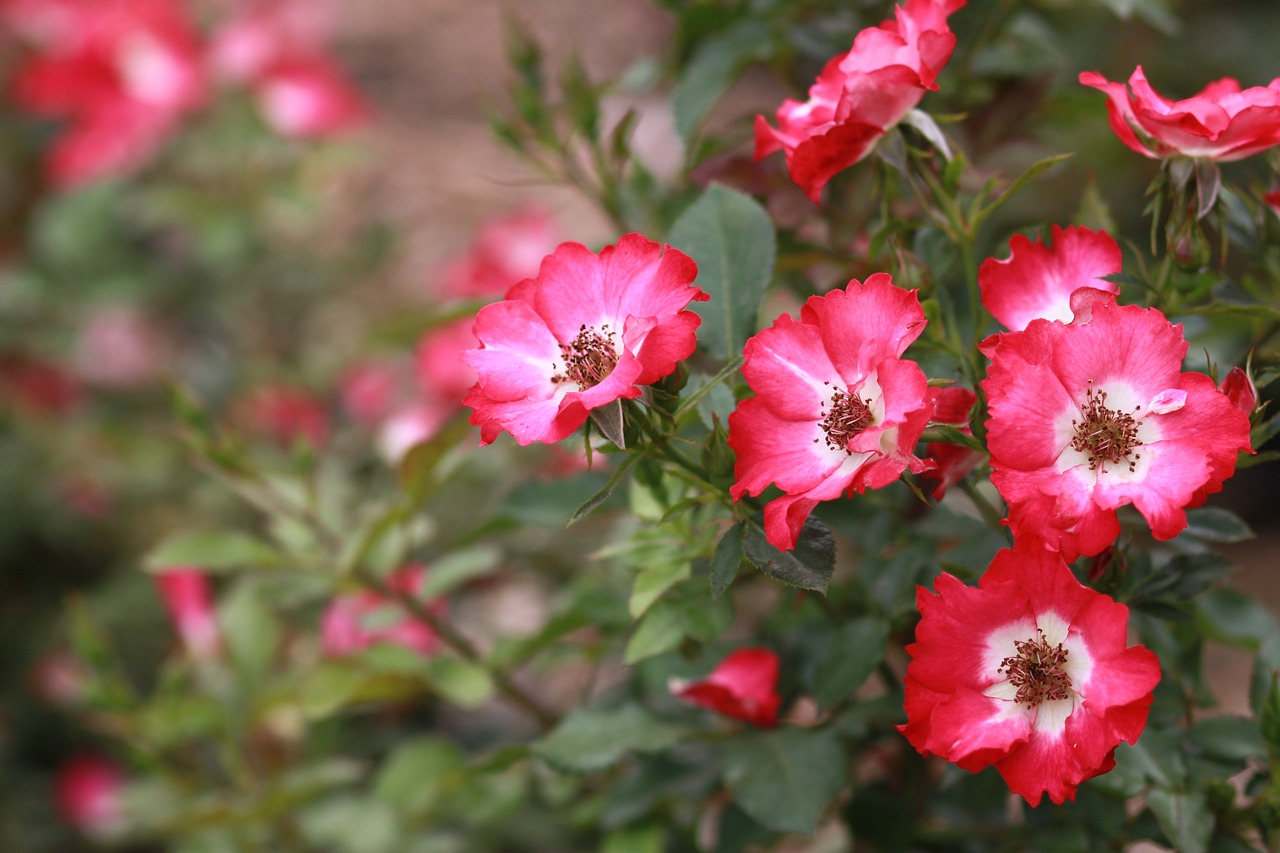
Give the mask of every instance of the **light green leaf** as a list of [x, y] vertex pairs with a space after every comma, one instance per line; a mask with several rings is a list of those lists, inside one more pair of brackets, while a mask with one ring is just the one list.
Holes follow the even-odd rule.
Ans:
[[675, 744], [687, 735], [685, 729], [658, 720], [638, 705], [628, 704], [615, 709], [579, 709], [570, 713], [550, 734], [533, 744], [533, 753], [563, 771], [585, 773], [600, 770], [610, 766], [630, 752], [656, 752]]
[[672, 586], [689, 577], [691, 573], [691, 565], [686, 561], [673, 560], [654, 563], [641, 570], [636, 576], [629, 601], [628, 608], [633, 619], [638, 619]]
[[229, 530], [209, 530], [178, 533], [162, 540], [144, 559], [144, 568], [150, 572], [159, 572], [179, 566], [194, 566], [207, 571], [213, 571], [237, 568], [268, 568], [280, 565], [280, 555], [270, 545], [248, 534]]
[[697, 285], [711, 296], [709, 301], [690, 305], [704, 319], [698, 333], [700, 345], [714, 358], [726, 360], [740, 353], [748, 337], [755, 332], [758, 310], [774, 268], [776, 241], [773, 225], [764, 209], [747, 195], [714, 183], [675, 223], [669, 235], [671, 245], [689, 254], [698, 264]]
[[680, 613], [676, 608], [660, 604], [651, 608], [637, 624], [626, 646], [624, 653], [624, 662], [628, 665], [632, 665], [644, 659], [673, 649], [680, 645], [685, 636], [685, 629]]
[[417, 813], [426, 810], [447, 787], [450, 777], [456, 775], [466, 767], [465, 759], [455, 746], [442, 738], [430, 735], [415, 738], [398, 744], [384, 762], [373, 783], [372, 795], [389, 803], [402, 813]]

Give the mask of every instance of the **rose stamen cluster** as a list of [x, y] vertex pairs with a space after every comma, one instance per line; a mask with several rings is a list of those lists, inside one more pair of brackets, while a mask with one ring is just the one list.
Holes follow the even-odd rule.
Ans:
[[1003, 658], [997, 672], [1006, 676], [1008, 683], [1016, 689], [1015, 701], [1030, 708], [1036, 708], [1044, 702], [1068, 699], [1072, 694], [1072, 679], [1065, 669], [1070, 654], [1061, 642], [1054, 645], [1050, 643], [1043, 629], [1037, 629], [1037, 636], [1027, 640], [1015, 641], [1016, 654]]
[[[872, 398], [860, 399], [857, 395], [838, 389], [833, 392], [828, 410], [826, 401], [820, 406], [825, 413], [820, 425], [825, 434], [825, 444], [833, 450], [843, 450], [847, 455], [852, 455], [854, 451], [849, 446], [851, 440], [870, 426], [874, 424], [875, 416], [871, 408], [873, 402]], [[819, 439], [815, 437], [813, 442], [817, 443]]]
[[[1142, 457], [1133, 450], [1143, 445], [1138, 436], [1142, 423], [1126, 412], [1111, 409], [1106, 406], [1107, 392], [1089, 387], [1086, 392], [1086, 401], [1080, 408], [1082, 420], [1071, 420], [1075, 433], [1071, 441], [1071, 448], [1088, 456], [1089, 470], [1095, 471], [1104, 464], [1117, 464], [1126, 463], [1130, 472], [1136, 472], [1136, 463]], [[1140, 411], [1140, 407], [1134, 407], [1134, 412]]]
[[564, 373], [555, 373], [550, 380], [554, 383], [573, 381], [582, 392], [596, 386], [611, 374], [618, 361], [615, 331], [610, 330], [609, 323], [604, 323], [599, 331], [584, 324], [580, 326], [577, 336], [569, 343], [560, 345], [562, 359], [565, 365]]

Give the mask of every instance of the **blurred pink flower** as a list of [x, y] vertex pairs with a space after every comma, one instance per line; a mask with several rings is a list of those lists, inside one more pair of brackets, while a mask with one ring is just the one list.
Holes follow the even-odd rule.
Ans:
[[916, 106], [927, 91], [937, 90], [936, 77], [949, 61], [956, 42], [946, 18], [965, 5], [965, 0], [910, 0], [903, 6], [895, 7], [895, 17], [858, 33], [850, 50], [830, 60], [810, 89], [807, 103], [786, 99], [776, 112], [777, 128], [772, 127], [762, 114], [755, 117], [756, 159], [784, 150], [789, 174], [816, 204], [825, 185], [834, 175], [866, 157], [880, 137]]
[[464, 395], [476, 382], [478, 377], [474, 368], [464, 360], [464, 353], [479, 344], [472, 330], [475, 318], [467, 317], [427, 330], [415, 350], [415, 370], [419, 388], [423, 396], [443, 406], [455, 409], [461, 408]]
[[1110, 81], [1097, 72], [1087, 71], [1079, 75], [1079, 83], [1106, 93], [1109, 122], [1117, 137], [1132, 150], [1149, 158], [1166, 158], [1178, 155], [1224, 161], [1239, 160], [1280, 144], [1280, 77], [1264, 87], [1241, 88], [1237, 80], [1224, 78], [1211, 83], [1198, 94], [1185, 100], [1171, 101], [1157, 93], [1149, 84], [1141, 66], [1137, 66], [1126, 85]]
[[74, 706], [84, 699], [87, 674], [85, 666], [79, 659], [64, 651], [48, 651], [37, 660], [30, 673], [29, 682], [31, 692], [39, 699], [52, 705], [62, 707]]
[[18, 106], [38, 115], [65, 120], [66, 128], [47, 156], [47, 171], [57, 184], [69, 186], [138, 167], [147, 161], [176, 127], [181, 115], [203, 104], [207, 94], [200, 45], [183, 8], [173, 0], [54, 0], [38, 10], [32, 0], [0, 0], [0, 9], [33, 49], [17, 65], [10, 92]]
[[391, 413], [381, 424], [378, 431], [378, 446], [384, 458], [396, 465], [413, 447], [432, 438], [456, 409], [425, 403], [418, 403], [401, 408]]
[[490, 298], [501, 297], [517, 283], [537, 275], [542, 259], [553, 252], [558, 243], [558, 228], [549, 213], [538, 207], [528, 207], [485, 222], [464, 254], [451, 261], [440, 273], [443, 295], [455, 298], [471, 297]]
[[300, 440], [307, 442], [318, 450], [327, 442], [330, 427], [329, 416], [321, 401], [308, 391], [281, 385], [269, 385], [257, 389], [240, 401], [237, 407], [237, 419], [248, 431], [269, 437], [283, 445], [289, 446]]
[[89, 384], [122, 389], [135, 388], [157, 378], [163, 367], [165, 358], [164, 347], [157, 329], [144, 315], [129, 306], [119, 305], [97, 308], [89, 313], [80, 329], [74, 361], [77, 374]]
[[402, 365], [388, 359], [367, 361], [353, 366], [344, 373], [340, 381], [340, 397], [344, 411], [357, 423], [369, 428], [376, 427], [391, 413], [403, 395], [407, 384], [407, 372]]
[[672, 680], [668, 687], [670, 694], [687, 702], [711, 709], [723, 715], [743, 720], [759, 727], [775, 727], [781, 699], [776, 690], [779, 673], [779, 658], [775, 652], [765, 648], [749, 647], [736, 650], [727, 656], [703, 679], [694, 681]]
[[161, 598], [177, 633], [191, 656], [198, 659], [216, 658], [221, 652], [221, 633], [214, 607], [212, 589], [207, 575], [199, 567], [177, 566], [157, 572], [154, 577]]
[[347, 130], [366, 121], [370, 110], [330, 56], [327, 46], [329, 27], [326, 5], [312, 0], [277, 0], [245, 4], [243, 12], [231, 18], [214, 35], [208, 59], [218, 77], [248, 86], [255, 96], [266, 122], [278, 133], [286, 137], [308, 138], [324, 136]]
[[[376, 644], [389, 644], [403, 647], [423, 655], [431, 655], [439, 648], [440, 640], [429, 626], [414, 618], [399, 602], [367, 590], [362, 592], [339, 596], [332, 601], [322, 618], [321, 635], [323, 648], [326, 654], [337, 657], [353, 654]], [[410, 565], [392, 575], [387, 582], [392, 589], [415, 597], [419, 595], [426, 577], [426, 569], [420, 565]], [[433, 612], [441, 612], [445, 605], [443, 599], [424, 604]]]
[[114, 762], [100, 755], [85, 753], [73, 757], [60, 766], [55, 777], [55, 806], [62, 819], [75, 828], [89, 835], [109, 834], [120, 827], [124, 818], [122, 793], [126, 780], [123, 770]]

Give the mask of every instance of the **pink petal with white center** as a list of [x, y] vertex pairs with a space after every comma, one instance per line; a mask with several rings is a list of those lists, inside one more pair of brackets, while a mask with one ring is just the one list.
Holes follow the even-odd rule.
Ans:
[[817, 423], [822, 418], [821, 407], [837, 388], [835, 384], [840, 378], [823, 345], [821, 331], [816, 325], [797, 321], [787, 314], [783, 314], [770, 326], [749, 339], [744, 349], [743, 375], [764, 405], [779, 418]]
[[845, 289], [833, 290], [821, 297], [811, 297], [802, 309], [801, 320], [820, 326], [825, 349], [846, 383], [855, 382], [886, 358], [897, 358], [923, 331], [927, 323], [915, 291], [896, 287], [887, 273], [877, 273], [868, 277], [864, 284], [852, 279]]
[[481, 342], [481, 348], [463, 352], [463, 360], [478, 372], [479, 376], [476, 388], [483, 390], [484, 397], [498, 402], [528, 399], [545, 400], [554, 396], [558, 390], [550, 378], [562, 370], [561, 354], [557, 341], [542, 318], [526, 303], [508, 300], [483, 307], [478, 314], [473, 329], [474, 337]]
[[[811, 420], [785, 420], [777, 417], [759, 396], [742, 401], [729, 417], [729, 444], [736, 454], [735, 481], [730, 490], [736, 501], [744, 494], [759, 495], [773, 482], [787, 492], [806, 492], [830, 478], [851, 458], [846, 452], [828, 447], [823, 440], [824, 435], [816, 417]], [[848, 477], [835, 487], [833, 497], [838, 496], [848, 484]]]
[[1121, 272], [1122, 254], [1118, 244], [1105, 232], [1075, 226], [1064, 229], [1054, 224], [1051, 230], [1051, 246], [1016, 234], [1010, 241], [1010, 257], [1004, 260], [988, 259], [980, 266], [979, 277], [983, 305], [1005, 328], [1021, 332], [1034, 318], [1070, 322], [1073, 316], [1072, 293], [1083, 287], [1115, 294], [1119, 286], [1105, 280], [1103, 276]]
[[964, 769], [975, 772], [1004, 756], [1031, 737], [1033, 717], [1032, 712], [1016, 703], [993, 698], [966, 687], [961, 687], [934, 708], [930, 719], [931, 727], [922, 751], [944, 756]]

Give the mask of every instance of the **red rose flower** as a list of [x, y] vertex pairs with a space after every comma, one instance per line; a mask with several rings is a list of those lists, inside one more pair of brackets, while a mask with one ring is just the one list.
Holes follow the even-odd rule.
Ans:
[[779, 660], [777, 654], [768, 649], [751, 647], [737, 650], [726, 657], [706, 678], [695, 681], [672, 680], [669, 687], [671, 694], [683, 700], [760, 727], [776, 726], [780, 698], [775, 689], [779, 674]]
[[695, 348], [699, 315], [685, 309], [690, 301], [704, 301], [710, 297], [693, 285], [697, 270], [692, 258], [633, 232], [595, 255], [579, 243], [564, 243], [543, 261], [539, 275], [513, 286], [505, 300], [482, 308], [476, 319], [473, 332], [482, 346], [463, 355], [480, 377], [462, 402], [474, 409], [470, 421], [481, 427], [482, 444], [489, 444], [505, 429], [521, 444], [559, 441], [578, 429], [594, 408], [641, 395], [640, 386], [650, 384], [672, 372]]
[[895, 18], [859, 32], [850, 51], [831, 59], [810, 89], [807, 103], [787, 99], [776, 112], [777, 128], [771, 127], [763, 115], [756, 116], [756, 160], [783, 149], [791, 178], [817, 204], [822, 188], [834, 175], [864, 158], [882, 135], [919, 103], [926, 91], [938, 89], [935, 78], [950, 59], [956, 39], [947, 26], [947, 17], [965, 4], [965, 0], [908, 0], [906, 6], [895, 7]]
[[1157, 310], [1096, 301], [1088, 323], [1035, 320], [1023, 331], [992, 336], [982, 347], [993, 360], [984, 387], [989, 405], [988, 436], [993, 482], [1009, 506], [1009, 523], [1016, 537], [1034, 537], [1070, 561], [1082, 554], [1093, 556], [1113, 542], [1119, 533], [1116, 508], [1131, 503], [1147, 520], [1156, 539], [1169, 540], [1186, 527], [1185, 509], [1200, 491], [1215, 492], [1233, 472], [1238, 451], [1250, 449], [1248, 418], [1204, 375], [1180, 371], [1188, 345], [1180, 331]]
[[1095, 231], [1081, 227], [1062, 228], [1054, 224], [1051, 231], [1052, 247], [1016, 234], [1010, 241], [1011, 256], [1005, 260], [987, 259], [979, 269], [982, 304], [1008, 330], [1020, 331], [1036, 318], [1070, 322], [1073, 316], [1071, 297], [1078, 288], [1087, 287], [1113, 294], [1118, 291], [1118, 285], [1105, 280], [1103, 276], [1121, 272], [1123, 255], [1117, 243], [1104, 231]]
[[1122, 83], [1109, 81], [1097, 72], [1087, 71], [1079, 74], [1079, 82], [1108, 94], [1108, 122], [1121, 141], [1136, 152], [1150, 158], [1166, 158], [1178, 155], [1224, 161], [1243, 159], [1280, 143], [1280, 77], [1265, 87], [1252, 87], [1242, 91], [1237, 80], [1226, 78], [1211, 83], [1199, 94], [1181, 101], [1170, 101], [1153, 90], [1139, 65], [1130, 77], [1128, 90]]
[[1142, 732], [1160, 673], [1157, 657], [1143, 646], [1126, 647], [1128, 608], [1078, 583], [1060, 556], [1043, 551], [1007, 549], [999, 552], [975, 589], [944, 572], [936, 579], [934, 593], [918, 587], [917, 602], [921, 615], [904, 684], [907, 723], [898, 728], [921, 754], [939, 756], [972, 773], [993, 765], [1013, 791], [1035, 806], [1046, 792], [1055, 804], [1073, 798], [1078, 783], [1114, 768], [1114, 751], [1121, 741], [1134, 743]]
[[[984, 454], [967, 446], [946, 442], [928, 442], [926, 446], [926, 455], [937, 467], [921, 472], [921, 478], [938, 482], [931, 495], [936, 500], [942, 500], [948, 488], [959, 482], [983, 460]], [[971, 435], [969, 424], [971, 410], [976, 402], [976, 394], [969, 389], [954, 387], [939, 390], [930, 422], [955, 426], [965, 435]]]
[[122, 795], [126, 780], [123, 770], [114, 762], [100, 755], [87, 753], [73, 757], [60, 766], [56, 775], [54, 789], [56, 810], [62, 819], [77, 830], [93, 836], [109, 835], [121, 828], [124, 818]]
[[760, 494], [773, 482], [787, 494], [768, 503], [764, 513], [767, 540], [779, 549], [790, 550], [813, 507], [844, 494], [885, 487], [908, 469], [918, 473], [930, 465], [912, 453], [930, 417], [936, 395], [917, 363], [899, 357], [924, 329], [927, 320], [914, 292], [895, 287], [888, 274], [876, 273], [863, 284], [852, 280], [846, 289], [808, 298], [797, 321], [787, 313], [746, 342], [743, 374], [756, 396], [741, 402], [729, 418], [728, 442], [736, 455], [733, 499]]

